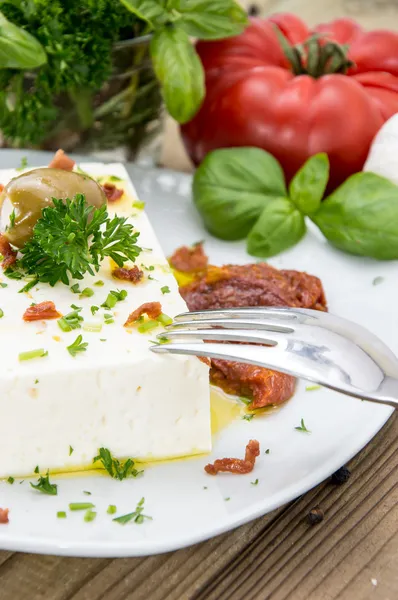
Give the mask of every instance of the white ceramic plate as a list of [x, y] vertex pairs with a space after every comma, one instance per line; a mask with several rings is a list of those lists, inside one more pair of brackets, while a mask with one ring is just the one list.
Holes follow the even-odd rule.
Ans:
[[[104, 477], [71, 477], [58, 479], [58, 497], [47, 496], [33, 492], [28, 483], [0, 484], [0, 506], [10, 508], [10, 524], [0, 527], [0, 549], [79, 556], [139, 556], [174, 550], [207, 539], [267, 513], [302, 494], [326, 478], [356, 454], [377, 432], [390, 416], [392, 409], [345, 397], [328, 390], [305, 391], [305, 383], [300, 383], [294, 398], [279, 410], [265, 418], [255, 418], [251, 421], [237, 420], [215, 438], [212, 456], [154, 466], [147, 469], [142, 478], [120, 482]], [[398, 353], [396, 296], [397, 262], [384, 263], [352, 257], [333, 250], [312, 230], [298, 246], [271, 261], [277, 267], [304, 270], [320, 277], [324, 283], [330, 311], [366, 326]], [[211, 238], [205, 232], [190, 200], [190, 177], [169, 172], [128, 167], [141, 196], [147, 203], [147, 211], [167, 255], [179, 245], [204, 239], [211, 261], [216, 264], [249, 262], [243, 243], [224, 243]], [[213, 478], [203, 471], [204, 464], [218, 457], [243, 455], [245, 446], [251, 437], [260, 441], [261, 454], [252, 473], [246, 476], [222, 475]], [[114, 523], [106, 511], [109, 504], [117, 505], [118, 515], [132, 512], [141, 497], [145, 497], [145, 513], [154, 518], [140, 525], [130, 523], [124, 526]], [[67, 519], [57, 519], [56, 512], [66, 510], [69, 502], [84, 502], [89, 500], [94, 503], [98, 514], [95, 521], [85, 524], [82, 512], [68, 513]], [[295, 431], [302, 417], [311, 434]], [[376, 277], [384, 279], [377, 285], [371, 284]], [[46, 163], [43, 158], [29, 164]], [[83, 494], [83, 489], [92, 492], [90, 497]], [[256, 478], [259, 484], [251, 485]]]

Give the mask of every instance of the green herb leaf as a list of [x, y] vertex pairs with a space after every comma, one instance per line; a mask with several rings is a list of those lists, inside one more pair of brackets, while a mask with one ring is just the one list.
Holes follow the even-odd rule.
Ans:
[[49, 472], [47, 472], [46, 476], [40, 476], [38, 481], [37, 484], [30, 483], [31, 487], [43, 493], [50, 495], [57, 495], [57, 485], [55, 484], [51, 484], [50, 480], [49, 479]]
[[69, 446], [69, 456], [71, 456], [74, 450], [72, 446]]
[[244, 29], [248, 22], [246, 12], [235, 2], [231, 0], [191, 0], [187, 2], [186, 0], [172, 0], [171, 4], [171, 8], [180, 13], [180, 18], [176, 21], [176, 25], [181, 28], [190, 36], [197, 38], [210, 40], [214, 39], [218, 39], [230, 36], [239, 35]]
[[167, 286], [163, 286], [161, 289], [161, 291], [163, 295], [165, 294], [170, 293], [170, 288]]
[[63, 518], [61, 519], [67, 518], [67, 515], [65, 511], [58, 511], [57, 514], [57, 518]]
[[243, 415], [242, 419], [247, 421], [251, 421], [254, 417], [255, 416], [254, 413], [250, 413], [252, 414], [247, 414]]
[[91, 495], [91, 492], [87, 491], [83, 491], [84, 494], [87, 495]]
[[105, 448], [100, 448], [98, 456], [93, 459], [93, 463], [100, 461], [105, 469], [113, 479], [122, 480], [131, 477], [136, 477], [142, 474], [143, 470], [139, 471], [134, 468], [134, 460], [130, 458], [125, 461], [120, 461], [112, 456], [111, 452]]
[[322, 388], [321, 387], [320, 385], [309, 385], [304, 389], [307, 391], [316, 391]]
[[107, 514], [115, 514], [117, 511], [117, 507], [114, 505], [109, 505], [107, 510]]
[[87, 287], [85, 288], [84, 288], [80, 294], [80, 298], [86, 297], [90, 297], [94, 295], [94, 291], [91, 288]]
[[122, 4], [130, 11], [135, 14], [138, 18], [147, 22], [152, 27], [167, 20], [168, 16], [165, 8], [166, 4], [166, 0], [121, 0]]
[[295, 430], [304, 432], [309, 433], [311, 433], [311, 431], [306, 428], [308, 427], [305, 426], [303, 418], [302, 417], [300, 426], [295, 427]]
[[20, 69], [25, 70], [37, 68], [47, 62], [47, 56], [42, 46], [35, 37], [34, 37], [24, 29], [20, 28], [6, 19], [4, 15], [0, 11], [0, 64], [2, 69]]
[[23, 156], [21, 159], [19, 168], [16, 170], [21, 171], [27, 168], [28, 166], [28, 160], [26, 156]]
[[21, 361], [25, 361], [33, 359], [38, 358], [46, 357], [48, 355], [48, 351], [45, 350], [41, 348], [42, 349], [37, 349], [20, 353], [18, 357], [20, 362]]
[[15, 219], [16, 217], [15, 210], [14, 208], [10, 215], [10, 226], [11, 228], [15, 226]]
[[101, 306], [110, 309], [114, 308], [114, 307], [118, 301], [119, 302], [125, 300], [128, 294], [126, 290], [117, 291], [119, 290], [115, 291], [110, 291], [105, 301]]
[[1, 288], [5, 288], [8, 287], [8, 284], [1, 282], [0, 285]]
[[82, 334], [81, 336], [80, 334], [76, 339], [71, 345], [67, 347], [68, 352], [70, 353], [72, 357], [76, 357], [78, 353], [84, 352], [86, 351], [88, 344], [89, 343], [83, 342]]
[[86, 513], [84, 517], [84, 521], [87, 522], [91, 522], [96, 518], [97, 514], [96, 512], [89, 509]]
[[15, 479], [15, 478], [11, 476], [9, 477], [8, 477], [6, 481], [8, 481], [6, 482], [12, 485], [14, 483]]
[[93, 503], [89, 502], [82, 502], [80, 503], [71, 503], [69, 504], [69, 508], [72, 512], [73, 511], [87, 510], [95, 507], [95, 505]]
[[144, 519], [152, 520], [152, 517], [142, 514], [144, 507], [144, 503], [145, 499], [141, 497], [141, 499], [138, 503], [136, 508], [134, 512], [115, 518], [112, 520], [118, 523], [123, 525], [127, 523], [132, 521], [137, 524], [142, 524], [144, 521]]
[[255, 481], [251, 482], [251, 485], [255, 486], [258, 485], [259, 481], [258, 477]]
[[385, 178], [370, 172], [360, 172], [350, 177], [322, 203], [317, 213], [311, 217], [331, 244], [343, 251], [362, 256], [366, 256], [382, 260], [398, 259], [398, 187]]
[[83, 317], [79, 314], [83, 308], [76, 307], [73, 311], [62, 317], [57, 321], [58, 325], [62, 331], [67, 332], [80, 328], [83, 321]]
[[268, 201], [259, 218], [249, 233], [247, 240], [247, 250], [250, 255], [263, 258], [267, 258], [275, 255], [297, 244], [304, 235], [306, 231], [305, 219], [301, 213], [289, 199], [285, 198], [276, 198]]
[[267, 449], [265, 452], [265, 454], [269, 454], [270, 453], [270, 449]]
[[143, 210], [145, 207], [145, 202], [136, 200], [132, 203], [132, 207], [139, 210]]
[[72, 292], [76, 294], [76, 293], [80, 293], [81, 292], [80, 288], [80, 284], [76, 283], [77, 284], [72, 285], [70, 288]]
[[100, 287], [104, 286], [104, 281], [100, 280], [97, 281], [93, 284], [98, 287]]
[[155, 32], [150, 45], [153, 67], [156, 74], [162, 86], [163, 99], [169, 112], [179, 123], [185, 123], [193, 117], [199, 108], [205, 95], [204, 74], [202, 64], [187, 34], [182, 30], [171, 25], [160, 29]]
[[238, 240], [246, 237], [270, 200], [277, 198], [285, 198], [287, 194], [283, 172], [277, 160], [270, 154], [258, 148], [229, 148], [214, 151], [208, 154], [196, 171], [193, 180], [193, 196], [196, 206], [204, 221], [206, 227], [212, 235], [227, 240]]
[[323, 153], [319, 153], [309, 158], [297, 172], [291, 181], [289, 188], [289, 194], [291, 199], [302, 214], [306, 215], [312, 215], [319, 209], [322, 198], [325, 192], [329, 176], [329, 160], [327, 154]]

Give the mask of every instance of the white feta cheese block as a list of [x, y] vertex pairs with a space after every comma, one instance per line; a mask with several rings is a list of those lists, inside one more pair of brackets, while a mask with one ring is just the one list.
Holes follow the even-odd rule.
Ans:
[[[115, 184], [126, 191], [121, 200], [109, 205], [109, 213], [127, 216], [140, 233], [138, 244], [144, 249], [135, 263], [144, 271], [144, 278], [139, 284], [113, 279], [110, 259], [105, 259], [97, 276], [86, 275], [79, 285], [81, 290], [89, 286], [95, 293], [90, 297], [81, 297], [61, 282], [54, 287], [39, 283], [26, 293], [17, 293], [27, 282], [8, 279], [0, 268], [0, 282], [8, 286], [0, 288], [0, 307], [4, 314], [0, 321], [0, 477], [29, 475], [38, 464], [41, 470], [71, 471], [91, 465], [101, 446], [107, 448], [119, 459], [130, 457], [141, 460], [172, 458], [210, 452], [211, 445], [208, 367], [194, 357], [156, 355], [150, 351], [151, 340], [162, 331], [161, 326], [145, 334], [123, 326], [129, 314], [145, 302], [160, 302], [164, 313], [172, 317], [188, 309], [179, 294], [177, 285], [144, 210], [132, 207], [136, 194], [123, 165], [83, 164], [81, 168], [94, 176], [114, 175], [123, 179]], [[30, 304], [53, 300], [58, 311], [64, 315], [72, 311], [71, 304], [82, 307], [83, 328], [64, 333], [55, 320], [23, 322], [23, 314]], [[128, 297], [112, 309], [100, 308], [93, 317], [90, 307], [102, 305], [110, 291], [125, 289]], [[88, 344], [86, 351], [72, 357], [67, 349], [80, 333]], [[20, 353], [41, 348], [48, 352], [48, 356], [25, 361], [18, 360]], [[0, 172], [0, 182], [6, 184], [15, 172], [7, 170]], [[86, 331], [93, 326], [103, 325], [100, 332]], [[105, 324], [105, 315], [112, 314], [113, 323]], [[102, 280], [103, 286], [94, 285]]]

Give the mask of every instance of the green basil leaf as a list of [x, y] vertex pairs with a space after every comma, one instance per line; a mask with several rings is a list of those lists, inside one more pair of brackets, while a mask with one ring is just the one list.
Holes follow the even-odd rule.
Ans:
[[266, 203], [276, 197], [286, 196], [286, 189], [283, 171], [275, 158], [261, 149], [241, 147], [215, 150], [207, 155], [195, 173], [193, 183], [193, 198], [196, 206], [204, 221], [205, 226], [214, 236], [227, 240], [236, 240], [246, 237], [263, 210]]
[[311, 218], [329, 241], [336, 247], [349, 253], [383, 260], [398, 259], [398, 187], [387, 179], [370, 172], [361, 172], [350, 177], [322, 203], [318, 212]]
[[154, 70], [162, 86], [163, 97], [168, 111], [174, 119], [181, 123], [187, 122], [195, 115], [203, 100], [205, 92], [204, 77], [202, 64], [188, 36], [184, 31], [173, 26], [169, 26], [156, 31], [151, 41], [151, 53]]
[[47, 56], [42, 46], [36, 38], [23, 29], [15, 25], [6, 19], [4, 15], [0, 11], [0, 68], [5, 69], [33, 69], [39, 67], [47, 62]]
[[320, 153], [310, 157], [297, 172], [291, 181], [289, 188], [289, 194], [291, 199], [302, 213], [306, 215], [314, 214], [319, 208], [326, 188], [329, 176], [329, 160], [326, 153]]
[[153, 27], [156, 25], [163, 23], [168, 19], [168, 14], [166, 11], [166, 0], [120, 0], [125, 7], [139, 18], [145, 21]]
[[274, 256], [287, 249], [297, 244], [306, 232], [306, 228], [304, 216], [288, 198], [274, 198], [267, 203], [259, 218], [250, 232], [247, 239], [247, 250], [250, 255], [262, 258], [268, 258]]
[[183, 28], [187, 35], [206, 40], [218, 39], [230, 36], [239, 35], [245, 28], [248, 23], [247, 14], [234, 0], [174, 0], [171, 4], [172, 8], [180, 13], [180, 18], [174, 22], [179, 27]]

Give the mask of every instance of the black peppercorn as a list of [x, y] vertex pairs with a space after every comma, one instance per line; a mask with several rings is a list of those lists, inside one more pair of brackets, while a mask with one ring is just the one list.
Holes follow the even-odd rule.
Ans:
[[251, 4], [248, 9], [247, 11], [249, 16], [251, 16], [255, 17], [259, 15], [260, 11], [259, 7], [255, 4]]
[[343, 466], [334, 473], [331, 477], [331, 481], [332, 483], [337, 485], [341, 485], [347, 482], [351, 475], [350, 471], [347, 467]]
[[315, 507], [308, 513], [307, 518], [309, 524], [311, 525], [315, 525], [323, 521], [324, 517], [324, 513], [320, 507], [318, 506], [316, 507]]

